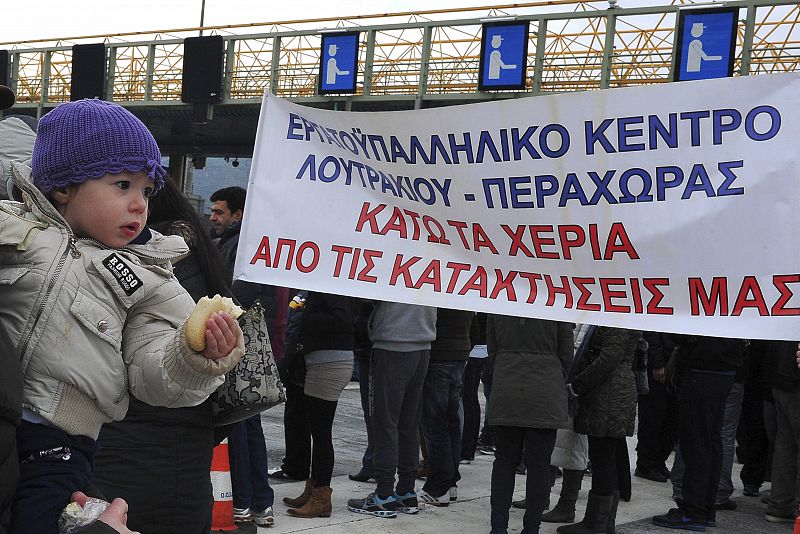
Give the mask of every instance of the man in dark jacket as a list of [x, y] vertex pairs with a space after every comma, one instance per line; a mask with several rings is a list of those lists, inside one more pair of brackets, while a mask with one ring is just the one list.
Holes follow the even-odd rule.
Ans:
[[647, 361], [649, 385], [649, 392], [638, 396], [639, 419], [637, 435], [638, 440], [636, 449], [637, 453], [635, 476], [659, 482], [666, 482], [670, 475], [665, 462], [673, 450], [678, 430], [677, 404], [673, 394], [668, 391], [665, 369], [674, 347], [670, 334], [655, 332], [644, 332], [643, 336], [648, 344]]
[[797, 366], [795, 351], [797, 347], [797, 342], [781, 341], [768, 342], [767, 350], [775, 363], [772, 390], [777, 416], [777, 430], [772, 468], [772, 485], [765, 518], [771, 522], [779, 522], [794, 523], [798, 492], [797, 475], [798, 471], [797, 458], [800, 451], [800, 412], [800, 370]]
[[677, 355], [681, 373], [679, 395], [679, 444], [685, 464], [682, 497], [677, 508], [670, 509], [667, 513], [653, 517], [653, 524], [675, 529], [700, 530], [716, 524], [715, 500], [722, 466], [722, 439], [721, 435], [727, 397], [733, 385], [737, 369], [741, 367], [747, 350], [746, 340], [687, 336], [678, 341], [679, 349]]
[[[267, 451], [259, 414], [234, 425], [228, 439], [235, 522], [251, 522], [263, 526], [271, 526], [274, 522], [272, 507], [274, 500], [274, 494], [267, 477]], [[246, 191], [240, 187], [229, 187], [218, 190], [211, 195], [212, 207], [210, 220], [213, 226], [213, 234], [219, 237], [217, 244], [226, 260], [229, 271], [233, 274], [246, 195]], [[264, 307], [270, 339], [276, 360], [282, 359], [288, 301], [288, 291], [281, 298], [277, 287], [234, 280], [231, 292], [242, 307], [249, 309], [258, 299]]]
[[465, 367], [471, 349], [470, 328], [475, 312], [438, 308], [436, 324], [436, 338], [431, 345], [430, 358], [423, 388], [421, 421], [428, 453], [426, 463], [428, 474], [426, 482], [418, 496], [421, 501], [436, 506], [447, 506], [452, 498], [457, 498], [456, 485], [460, 477], [458, 468], [461, 457], [461, 443], [464, 411], [461, 396]]

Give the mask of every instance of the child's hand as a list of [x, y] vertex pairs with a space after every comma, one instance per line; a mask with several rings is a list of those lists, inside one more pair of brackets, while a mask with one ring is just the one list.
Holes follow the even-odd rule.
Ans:
[[[127, 521], [128, 504], [121, 498], [115, 498], [112, 502], [99, 517], [98, 520], [103, 522], [110, 526], [117, 532], [123, 534], [139, 534], [128, 529], [126, 525]], [[71, 495], [71, 500], [81, 506], [85, 506], [88, 498], [83, 492], [76, 492]], [[79, 532], [83, 531], [82, 527]]]
[[206, 342], [206, 347], [202, 354], [206, 359], [216, 360], [226, 356], [236, 347], [239, 337], [243, 335], [238, 323], [228, 313], [222, 312], [216, 312], [211, 314], [206, 324], [205, 338]]

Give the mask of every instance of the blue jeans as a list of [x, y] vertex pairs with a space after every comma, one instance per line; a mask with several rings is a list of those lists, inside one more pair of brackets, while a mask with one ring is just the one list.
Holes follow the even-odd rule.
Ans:
[[249, 508], [254, 511], [262, 511], [274, 504], [274, 492], [269, 484], [267, 472], [267, 453], [265, 440], [261, 424], [260, 415], [255, 415], [235, 425], [228, 439], [230, 463], [234, 508]]
[[[734, 489], [731, 477], [732, 473], [736, 435], [740, 418], [744, 389], [744, 385], [740, 383], [734, 383], [731, 390], [726, 399], [724, 418], [721, 434], [722, 442], [722, 461], [721, 472], [715, 502], [719, 504], [728, 501], [733, 493]], [[682, 498], [682, 487], [685, 465], [679, 448], [675, 457], [671, 477], [673, 488], [673, 497]]]
[[461, 479], [458, 468], [461, 457], [461, 442], [463, 423], [463, 408], [461, 395], [466, 361], [433, 361], [429, 363], [423, 388], [422, 417], [421, 421], [428, 453], [426, 463], [429, 473], [423, 489], [431, 495], [438, 497], [443, 495]]
[[374, 466], [373, 462], [374, 448], [371, 425], [371, 419], [369, 405], [369, 390], [370, 358], [356, 358], [355, 363], [357, 370], [360, 392], [361, 404], [364, 416], [367, 434], [367, 447], [362, 458], [362, 471], [370, 476], [374, 476]]

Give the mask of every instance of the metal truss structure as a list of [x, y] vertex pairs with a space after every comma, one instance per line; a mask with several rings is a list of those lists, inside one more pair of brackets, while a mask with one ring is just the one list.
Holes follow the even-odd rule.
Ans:
[[[184, 38], [204, 31], [223, 35], [226, 46], [223, 104], [259, 103], [265, 90], [286, 98], [316, 102], [330, 100], [351, 101], [413, 101], [456, 100], [468, 95], [473, 100], [670, 82], [678, 9], [715, 5], [684, 0], [663, 0], [647, 7], [609, 8], [608, 1], [552, 0], [517, 4], [356, 17], [184, 29], [120, 35], [74, 37], [40, 48], [41, 42], [0, 43], [0, 48], [9, 49], [11, 82], [20, 106], [48, 107], [70, 99], [72, 44], [105, 41], [108, 51], [107, 98], [127, 105], [180, 104]], [[781, 0], [731, 0], [724, 4], [741, 8], [734, 74], [740, 75], [763, 74], [800, 70], [800, 2]], [[512, 18], [530, 21], [527, 85], [525, 91], [477, 93], [482, 23]], [[319, 96], [316, 91], [322, 33], [339, 30], [360, 31], [358, 87], [355, 96]], [[262, 33], [237, 34], [258, 28]]]

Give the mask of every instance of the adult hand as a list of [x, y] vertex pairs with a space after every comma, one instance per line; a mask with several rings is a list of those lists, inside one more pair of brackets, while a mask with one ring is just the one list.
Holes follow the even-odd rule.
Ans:
[[665, 367], [661, 367], [659, 368], [654, 368], [652, 372], [654, 378], [657, 382], [662, 384], [666, 382], [666, 374]]
[[[796, 358], [798, 365], [799, 368], [800, 366], [800, 350], [796, 351]], [[798, 350], [800, 347], [800, 343], [798, 343]]]
[[[126, 525], [127, 521], [128, 504], [122, 499], [116, 497], [112, 502], [99, 517], [98, 520], [108, 525], [121, 534], [138, 534], [140, 533], [129, 530]], [[76, 492], [72, 494], [71, 499], [82, 507], [86, 504], [88, 498], [83, 492]]]
[[208, 359], [215, 360], [227, 356], [237, 345], [238, 341], [243, 335], [238, 323], [228, 313], [222, 312], [216, 312], [211, 314], [206, 324], [205, 341], [206, 339], [206, 348], [203, 352], [204, 357]]

